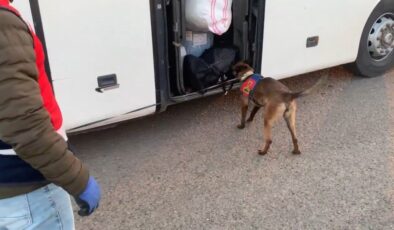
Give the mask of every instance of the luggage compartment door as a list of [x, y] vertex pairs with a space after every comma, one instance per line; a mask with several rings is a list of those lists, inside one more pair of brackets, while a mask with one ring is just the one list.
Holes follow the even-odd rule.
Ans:
[[126, 114], [128, 119], [133, 118], [133, 111], [139, 111], [135, 116], [140, 116], [156, 112], [156, 88], [155, 84], [150, 1], [133, 1], [125, 0], [109, 1], [105, 0], [87, 1], [70, 0], [66, 1], [40, 0], [39, 6], [45, 37], [54, 89], [56, 97], [63, 112], [66, 129], [71, 129], [100, 121], [107, 121], [113, 119], [118, 119]]

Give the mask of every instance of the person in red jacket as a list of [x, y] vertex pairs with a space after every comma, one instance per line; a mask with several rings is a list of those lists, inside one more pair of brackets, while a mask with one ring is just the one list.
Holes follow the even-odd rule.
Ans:
[[100, 187], [94, 178], [90, 176], [87, 168], [68, 148], [66, 132], [64, 132], [62, 115], [53, 93], [52, 88], [47, 76], [44, 63], [45, 55], [43, 47], [40, 41], [28, 24], [22, 19], [20, 13], [10, 5], [10, 0], [0, 0], [0, 229], [74, 229], [74, 219], [69, 195], [73, 196], [80, 208], [79, 214], [83, 216], [92, 214], [98, 206], [101, 196]]

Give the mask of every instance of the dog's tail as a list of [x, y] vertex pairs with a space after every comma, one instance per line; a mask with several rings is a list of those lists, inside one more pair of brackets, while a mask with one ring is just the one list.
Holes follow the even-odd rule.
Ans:
[[287, 101], [291, 101], [301, 97], [306, 96], [310, 94], [316, 90], [322, 87], [326, 82], [328, 78], [327, 76], [324, 76], [320, 78], [313, 86], [308, 89], [298, 92], [292, 93], [288, 93], [284, 95], [287, 100]]

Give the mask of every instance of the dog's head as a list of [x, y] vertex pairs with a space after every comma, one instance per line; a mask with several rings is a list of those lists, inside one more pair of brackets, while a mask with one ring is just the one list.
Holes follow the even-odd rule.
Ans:
[[244, 61], [241, 61], [237, 63], [232, 67], [233, 75], [237, 78], [241, 80], [246, 74], [252, 74], [254, 73], [254, 69], [248, 64]]

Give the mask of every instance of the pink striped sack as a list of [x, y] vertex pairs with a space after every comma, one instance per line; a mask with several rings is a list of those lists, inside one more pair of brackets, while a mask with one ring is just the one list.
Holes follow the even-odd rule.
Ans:
[[220, 35], [224, 34], [229, 28], [231, 24], [232, 18], [232, 0], [186, 0], [185, 3], [186, 29], [196, 32], [211, 32], [215, 34]]

